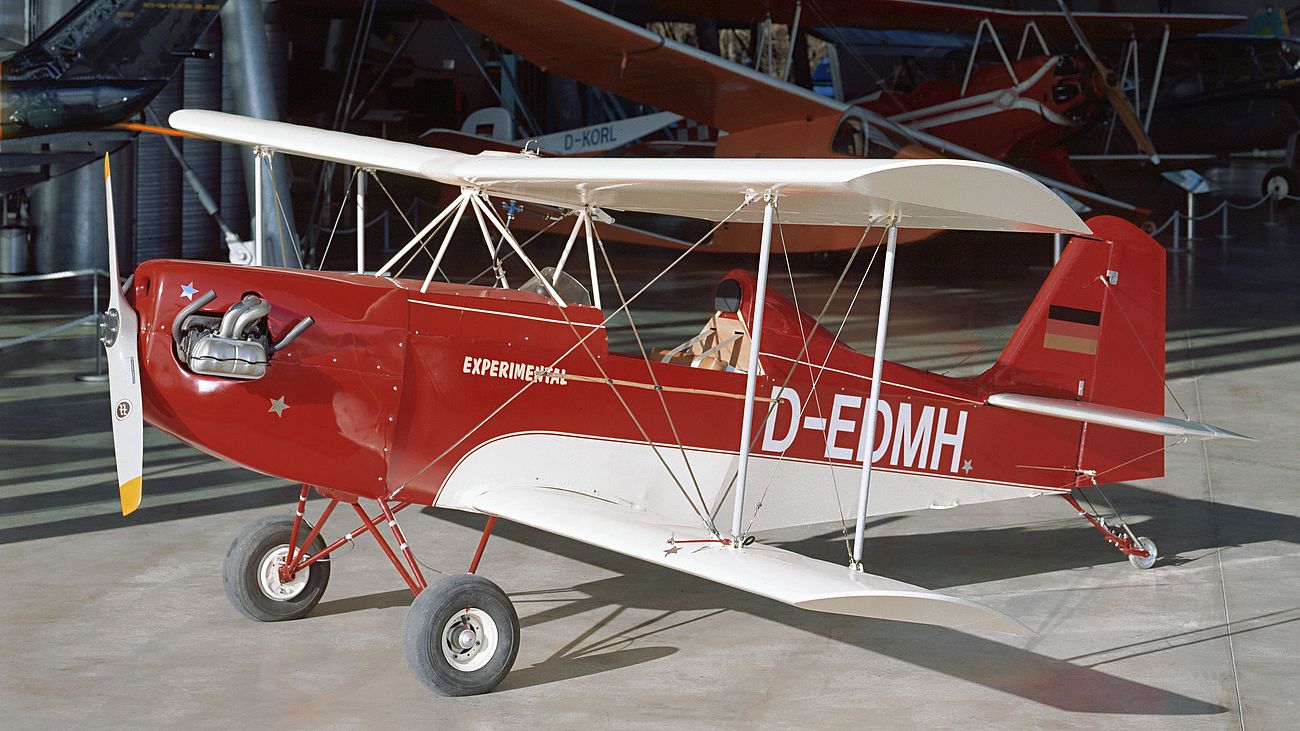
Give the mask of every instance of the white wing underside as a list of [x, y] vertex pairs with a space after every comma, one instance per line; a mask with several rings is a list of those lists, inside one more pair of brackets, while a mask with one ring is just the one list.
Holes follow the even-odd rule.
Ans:
[[463, 497], [465, 505], [444, 505], [493, 515], [808, 610], [856, 616], [936, 625], [962, 630], [990, 631], [1032, 636], [1033, 632], [1017, 621], [981, 605], [880, 576], [867, 574], [770, 546], [755, 544], [739, 550], [715, 543], [677, 543], [675, 552], [669, 538], [684, 540], [708, 537], [699, 526], [677, 524], [631, 506], [564, 490], [532, 487], [491, 489]]
[[1059, 197], [1029, 176], [1001, 165], [957, 160], [793, 159], [546, 158], [514, 153], [486, 152], [475, 155], [205, 110], [180, 110], [169, 116], [172, 127], [207, 138], [421, 178], [451, 185], [474, 187], [494, 195], [574, 209], [586, 206], [708, 219], [760, 222], [763, 205], [736, 210], [745, 197], [775, 192], [781, 223], [859, 226], [891, 222], [902, 228], [947, 229], [1089, 234], [1090, 230]]

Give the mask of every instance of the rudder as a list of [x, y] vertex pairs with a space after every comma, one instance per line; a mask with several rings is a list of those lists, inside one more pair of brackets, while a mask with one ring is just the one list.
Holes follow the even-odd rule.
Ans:
[[[991, 392], [1009, 392], [1062, 398], [1164, 415], [1165, 293], [1165, 251], [1158, 243], [1126, 220], [1101, 215], [1088, 221], [1094, 237], [1073, 237], [993, 367], [980, 377], [980, 384]], [[1163, 440], [1159, 436], [1090, 425], [1082, 430], [1078, 468], [1103, 473], [1107, 482], [1163, 475]]]

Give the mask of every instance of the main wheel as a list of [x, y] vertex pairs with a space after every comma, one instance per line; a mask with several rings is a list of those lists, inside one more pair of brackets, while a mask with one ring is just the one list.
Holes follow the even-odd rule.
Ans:
[[1153, 567], [1158, 559], [1158, 550], [1154, 541], [1147, 537], [1138, 537], [1139, 546], [1149, 554], [1145, 557], [1141, 557], [1134, 555], [1130, 555], [1129, 559], [1132, 565], [1140, 569], [1149, 569]]
[[476, 695], [491, 691], [507, 676], [516, 658], [519, 641], [519, 622], [514, 607], [503, 591], [492, 582], [472, 574], [448, 576], [423, 590], [412, 604], [403, 624], [403, 649], [411, 671], [425, 685], [439, 694], [450, 696]]
[[1297, 195], [1300, 191], [1296, 173], [1287, 167], [1275, 167], [1267, 172], [1262, 181], [1261, 190], [1262, 195], [1275, 197], [1280, 205], [1284, 205], [1290, 202], [1288, 197]]
[[[288, 518], [266, 517], [249, 524], [234, 539], [226, 556], [224, 566], [224, 585], [227, 596], [236, 609], [253, 620], [266, 622], [298, 619], [308, 614], [319, 602], [327, 586], [330, 570], [329, 561], [319, 561], [300, 571], [288, 582], [281, 581], [278, 569], [287, 562], [293, 520]], [[318, 534], [308, 549], [308, 556], [325, 548], [324, 539]], [[304, 520], [300, 526], [300, 540], [311, 532], [311, 526]]]

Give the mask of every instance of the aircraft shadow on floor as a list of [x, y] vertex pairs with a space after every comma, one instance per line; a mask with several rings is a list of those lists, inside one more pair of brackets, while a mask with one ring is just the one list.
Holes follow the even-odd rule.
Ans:
[[[495, 535], [623, 574], [616, 577], [540, 593], [578, 592], [584, 596], [520, 618], [524, 628], [606, 607], [650, 609], [663, 612], [655, 622], [670, 620], [677, 613], [715, 609], [744, 611], [816, 634], [826, 634], [829, 621], [834, 639], [967, 681], [1064, 710], [1094, 713], [1170, 715], [1207, 715], [1227, 712], [1225, 707], [970, 634], [942, 628], [821, 614], [804, 611], [515, 524], [498, 524]], [[1122, 560], [1089, 526], [1063, 528], [968, 530], [907, 536], [868, 537], [865, 551], [875, 572], [935, 589], [1099, 565]], [[1269, 540], [1300, 542], [1300, 518], [1128, 488], [1139, 495], [1130, 503], [1154, 503], [1162, 517], [1143, 521], [1142, 528], [1184, 553]], [[838, 563], [844, 558], [842, 535], [837, 531], [803, 541], [783, 543], [782, 547]], [[1185, 643], [1177, 640], [1187, 632], [1146, 642], [1127, 657], [1222, 637], [1229, 629], [1222, 626], [1204, 629]], [[1300, 620], [1300, 610], [1277, 614], [1278, 618], [1253, 618], [1239, 621], [1245, 631]], [[441, 510], [424, 511], [469, 528], [480, 528], [481, 517]], [[629, 641], [626, 632], [575, 651], [588, 654]], [[670, 625], [634, 633], [636, 639], [657, 635], [662, 642]], [[526, 607], [528, 598], [513, 594], [514, 601]], [[668, 585], [684, 586], [681, 591], [662, 591]]]

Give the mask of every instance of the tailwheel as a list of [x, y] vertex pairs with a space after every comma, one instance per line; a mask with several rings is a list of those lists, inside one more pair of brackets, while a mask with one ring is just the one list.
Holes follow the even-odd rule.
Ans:
[[[318, 561], [287, 576], [281, 570], [288, 561], [294, 535], [294, 520], [288, 518], [266, 517], [253, 522], [244, 528], [233, 541], [225, 559], [223, 575], [226, 595], [236, 609], [253, 620], [266, 622], [298, 619], [308, 614], [319, 602], [328, 584], [330, 569], [329, 561]], [[305, 550], [308, 556], [320, 553], [325, 547], [323, 539], [318, 534]], [[312, 529], [304, 522], [304, 537]]]
[[1120, 516], [1103, 492], [1098, 487], [1097, 492], [1108, 504], [1113, 514], [1114, 524], [1096, 514], [1096, 510], [1086, 496], [1081, 493], [1082, 497], [1087, 500], [1092, 511], [1085, 511], [1073, 494], [1068, 493], [1063, 495], [1066, 501], [1119, 551], [1128, 557], [1133, 566], [1140, 569], [1151, 569], [1157, 562], [1159, 557], [1156, 543], [1150, 538], [1137, 536], [1129, 525]]
[[472, 574], [448, 576], [423, 590], [412, 604], [403, 624], [403, 649], [413, 674], [430, 689], [442, 695], [461, 696], [481, 694], [491, 691], [507, 676], [516, 658], [519, 642], [519, 621], [513, 605], [503, 591], [492, 582]]
[[1158, 559], [1158, 550], [1154, 541], [1147, 537], [1138, 537], [1137, 542], [1139, 548], [1146, 552], [1147, 556], [1141, 556], [1134, 553], [1129, 554], [1129, 559], [1133, 566], [1140, 569], [1149, 569], [1153, 567]]

